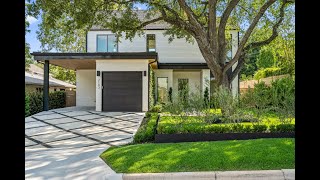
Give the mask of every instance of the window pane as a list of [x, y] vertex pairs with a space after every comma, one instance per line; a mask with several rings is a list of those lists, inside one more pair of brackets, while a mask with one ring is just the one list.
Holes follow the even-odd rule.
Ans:
[[108, 35], [108, 52], [117, 52], [117, 47], [116, 36], [114, 35]]
[[167, 78], [157, 78], [157, 82], [158, 94], [158, 102], [166, 102], [167, 100], [168, 95], [167, 91], [168, 85]]
[[147, 51], [150, 52], [154, 52], [156, 51], [156, 47], [154, 46], [156, 46], [155, 35], [153, 34], [148, 34], [147, 37]]
[[105, 35], [98, 35], [97, 38], [97, 52], [107, 52], [107, 36]]

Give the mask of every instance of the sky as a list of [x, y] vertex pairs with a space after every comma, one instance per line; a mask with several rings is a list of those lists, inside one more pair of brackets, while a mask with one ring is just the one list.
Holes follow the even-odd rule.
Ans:
[[[39, 16], [37, 20], [35, 17], [27, 16], [27, 20], [30, 24], [29, 28], [30, 32], [26, 34], [26, 42], [30, 44], [30, 52], [41, 51], [41, 43], [38, 41], [36, 31], [39, 30], [38, 26], [41, 22], [43, 20]], [[142, 4], [136, 4], [136, 7], [141, 10], [146, 8], [146, 6]], [[26, 0], [25, 3], [28, 3]], [[30, 1], [33, 2], [33, 1], [34, 0]]]

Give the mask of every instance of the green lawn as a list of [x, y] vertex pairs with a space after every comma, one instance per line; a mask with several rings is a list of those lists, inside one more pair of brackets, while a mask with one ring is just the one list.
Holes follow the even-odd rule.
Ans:
[[101, 158], [114, 170], [118, 173], [144, 173], [151, 172], [155, 173], [160, 172], [181, 172], [204, 171], [229, 170], [257, 170], [280, 169], [290, 169], [295, 168], [295, 140], [292, 138], [281, 138], [277, 139], [266, 139], [230, 141], [202, 142], [173, 143], [153, 144], [146, 144], [128, 145], [120, 147], [112, 147], [103, 153], [101, 154]]

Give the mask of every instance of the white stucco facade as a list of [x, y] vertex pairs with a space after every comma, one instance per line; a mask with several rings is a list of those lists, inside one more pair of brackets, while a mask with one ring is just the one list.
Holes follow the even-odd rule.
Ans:
[[77, 89], [76, 98], [76, 106], [95, 106], [96, 102], [96, 85], [95, 74], [96, 76], [95, 70], [77, 70], [76, 73], [76, 85]]
[[95, 89], [96, 95], [95, 99], [96, 101], [95, 105], [96, 107], [96, 111], [102, 111], [102, 87], [101, 89], [102, 83], [102, 72], [105, 71], [146, 71], [146, 76], [142, 76], [142, 111], [148, 111], [148, 64], [148, 60], [141, 60], [137, 59], [137, 60], [132, 59], [128, 60], [122, 60], [116, 59], [118, 60], [96, 60], [96, 71], [100, 71], [101, 75], [100, 76], [96, 76], [95, 80], [96, 84]]
[[[232, 36], [232, 57], [234, 57], [237, 51], [238, 47], [238, 32], [236, 31], [232, 31], [230, 32]], [[233, 96], [234, 96], [238, 95], [239, 91], [239, 79], [238, 74], [231, 83], [231, 87]], [[237, 61], [232, 67], [232, 72], [235, 69], [238, 63]]]

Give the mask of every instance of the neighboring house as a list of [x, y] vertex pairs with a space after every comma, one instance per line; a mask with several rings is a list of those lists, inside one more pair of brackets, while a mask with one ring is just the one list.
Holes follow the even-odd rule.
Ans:
[[[169, 24], [162, 22], [150, 24], [145, 27], [145, 35], [140, 37], [136, 36], [130, 41], [121, 36], [120, 43], [116, 42], [117, 37], [109, 29], [102, 29], [98, 26], [93, 27], [87, 34], [86, 39], [86, 53], [44, 53], [36, 52], [32, 53], [35, 60], [45, 62], [45, 66], [52, 64], [66, 68], [76, 70], [76, 83], [77, 89], [76, 102], [76, 106], [95, 106], [96, 111], [148, 111], [149, 103], [149, 71], [151, 66], [155, 73], [156, 93], [156, 99], [166, 100], [166, 94], [171, 87], [173, 94], [177, 94], [180, 89], [187, 86], [191, 92], [201, 92], [202, 94], [207, 86], [210, 91], [210, 85], [209, 81], [214, 78], [201, 54], [196, 42], [194, 44], [185, 42], [185, 39], [174, 39], [172, 43], [168, 43], [168, 37], [163, 35]], [[238, 45], [238, 30], [228, 30], [232, 37], [232, 49], [229, 56], [234, 56]], [[238, 94], [238, 84], [239, 82], [238, 77], [232, 82], [232, 90], [234, 94]], [[143, 11], [139, 11], [141, 18], [143, 17]]]
[[[42, 92], [43, 90], [43, 69], [33, 64], [30, 64], [30, 69], [29, 67], [28, 71], [25, 71], [25, 90], [28, 92], [32, 92], [30, 91], [37, 92]], [[74, 91], [76, 87], [76, 86], [66, 82], [53, 78], [50, 75], [49, 78], [49, 90], [50, 92], [55, 91]]]
[[[43, 92], [44, 77], [44, 73], [43, 75], [44, 70], [41, 68], [33, 64], [30, 64], [30, 66], [26, 72], [25, 70], [25, 92]], [[71, 84], [54, 78], [49, 75], [49, 92], [60, 91], [65, 91], [66, 93], [66, 107], [73, 106], [77, 105], [76, 104], [76, 86]]]
[[248, 91], [249, 88], [253, 89], [255, 84], [259, 83], [260, 82], [265, 82], [266, 85], [271, 85], [272, 82], [278, 79], [284, 78], [290, 76], [287, 74], [285, 75], [281, 75], [268, 77], [266, 78], [262, 78], [258, 80], [249, 80], [241, 81], [240, 83], [239, 90], [240, 88], [240, 93], [244, 93], [244, 92]]

